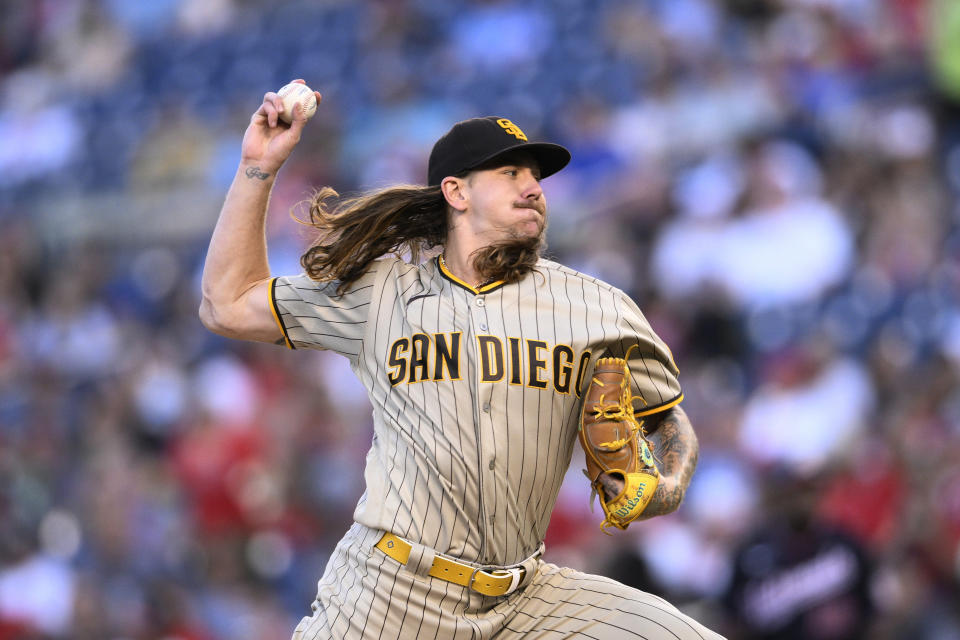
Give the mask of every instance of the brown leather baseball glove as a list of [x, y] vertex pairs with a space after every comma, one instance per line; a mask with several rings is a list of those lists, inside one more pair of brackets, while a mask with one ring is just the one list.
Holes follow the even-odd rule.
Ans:
[[[599, 496], [606, 517], [600, 526], [604, 531], [609, 525], [623, 529], [640, 516], [650, 501], [659, 481], [659, 474], [641, 423], [635, 419], [631, 392], [629, 370], [626, 360], [622, 358], [601, 358], [596, 365], [591, 383], [584, 396], [580, 423], [579, 440], [585, 452], [587, 468], [584, 472], [590, 480], [595, 494]], [[622, 479], [622, 490], [616, 495], [609, 494], [606, 488], [617, 484], [610, 479]]]

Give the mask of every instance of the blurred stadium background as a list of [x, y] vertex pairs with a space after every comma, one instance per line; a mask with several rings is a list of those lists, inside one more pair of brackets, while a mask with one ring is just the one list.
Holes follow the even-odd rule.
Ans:
[[674, 351], [702, 449], [700, 466], [682, 510], [610, 538], [601, 535], [575, 458], [548, 535], [548, 560], [610, 575], [666, 597], [732, 638], [960, 638], [960, 2], [953, 0], [383, 0], [378, 2], [222, 0], [5, 0], [0, 6], [0, 639], [281, 640], [306, 613], [328, 553], [345, 528], [359, 493], [371, 428], [367, 398], [339, 357], [226, 341], [204, 331], [197, 319], [199, 275], [207, 240], [236, 165], [242, 131], [264, 92], [300, 76], [326, 96], [275, 190], [268, 232], [274, 272], [294, 273], [307, 238], [288, 212], [316, 186], [328, 184], [345, 193], [396, 182], [422, 182], [430, 144], [456, 119], [485, 114], [506, 114], [533, 136], [555, 139], [573, 150], [572, 167], [545, 183], [551, 208], [550, 255], [630, 291]]

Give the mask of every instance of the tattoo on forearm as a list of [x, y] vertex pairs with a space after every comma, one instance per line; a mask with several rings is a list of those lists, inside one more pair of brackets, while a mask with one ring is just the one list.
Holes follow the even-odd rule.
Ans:
[[661, 474], [661, 481], [650, 503], [644, 511], [643, 517], [647, 518], [672, 512], [678, 508], [689, 485], [698, 460], [699, 446], [691, 424], [685, 412], [676, 406], [664, 414], [659, 423], [659, 427], [653, 439], [655, 446], [654, 454], [658, 460]]
[[256, 178], [261, 180], [265, 180], [270, 177], [270, 173], [263, 172], [259, 167], [250, 167], [246, 169], [245, 174], [249, 178]]
[[281, 337], [274, 342], [275, 345], [284, 346], [285, 346], [286, 342], [285, 338]]

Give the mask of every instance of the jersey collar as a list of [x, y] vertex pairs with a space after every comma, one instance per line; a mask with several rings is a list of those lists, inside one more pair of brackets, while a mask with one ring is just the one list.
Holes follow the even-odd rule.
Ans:
[[484, 284], [477, 288], [470, 285], [453, 274], [446, 265], [442, 255], [438, 255], [436, 259], [440, 273], [447, 279], [453, 283], [471, 292], [476, 295], [488, 293], [504, 285], [505, 281], [499, 280]]

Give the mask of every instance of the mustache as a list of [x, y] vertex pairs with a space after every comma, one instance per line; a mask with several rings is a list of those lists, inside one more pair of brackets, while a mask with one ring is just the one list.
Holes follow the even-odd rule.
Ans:
[[546, 207], [544, 203], [539, 201], [518, 201], [513, 204], [514, 208], [525, 209], [531, 209], [537, 211], [544, 218], [546, 214]]

